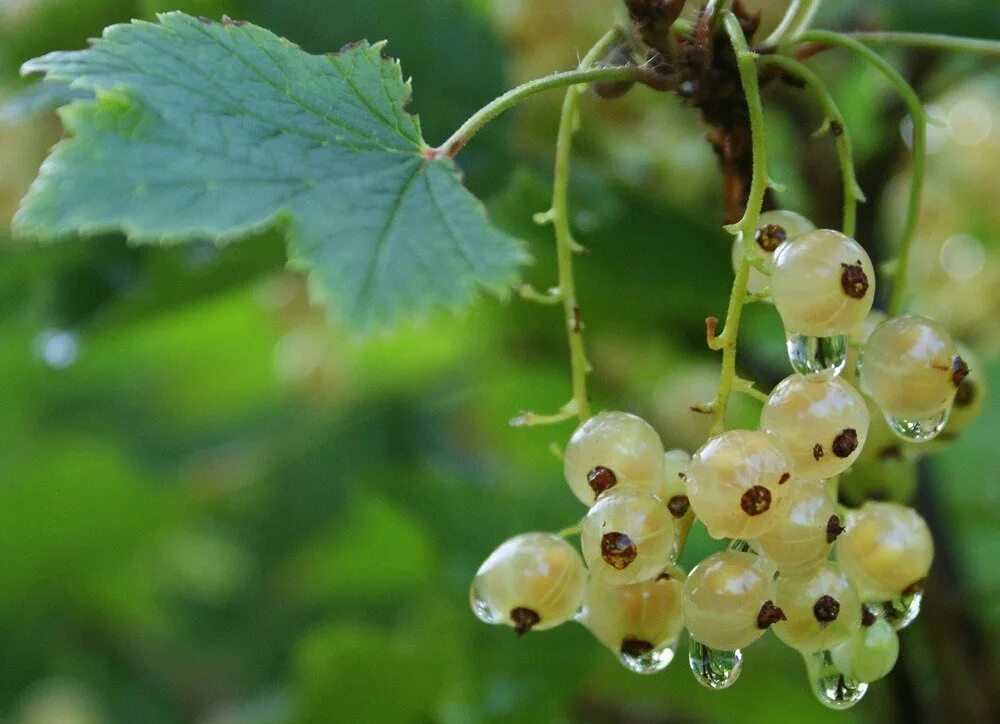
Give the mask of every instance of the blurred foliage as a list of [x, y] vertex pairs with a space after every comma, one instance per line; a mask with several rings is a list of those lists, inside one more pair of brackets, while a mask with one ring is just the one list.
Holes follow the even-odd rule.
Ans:
[[[903, 637], [902, 668], [852, 711], [834, 715], [812, 701], [799, 657], [767, 637], [747, 653], [746, 673], [734, 689], [716, 694], [699, 688], [679, 661], [659, 677], [632, 677], [578, 625], [523, 639], [479, 624], [467, 609], [467, 586], [479, 562], [501, 540], [522, 530], [563, 528], [581, 514], [547, 446], [564, 442], [570, 428], [515, 430], [505, 424], [520, 408], [553, 411], [569, 396], [564, 339], [558, 312], [515, 300], [505, 307], [486, 300], [462, 318], [440, 317], [373, 340], [348, 337], [308, 305], [301, 279], [283, 272], [281, 243], [273, 234], [226, 247], [134, 249], [113, 237], [31, 248], [9, 240], [0, 224], [0, 552], [0, 718], [11, 722], [558, 721], [937, 721], [963, 659], [933, 609]], [[693, 110], [642, 88], [613, 103], [586, 99], [571, 192], [577, 236], [592, 252], [577, 263], [597, 405], [631, 409], [655, 421], [669, 446], [695, 447], [699, 422], [687, 405], [710, 395], [718, 360], [704, 349], [703, 318], [725, 306], [731, 273], [715, 163]], [[0, 94], [12, 97], [28, 85], [15, 74], [20, 62], [51, 49], [78, 47], [108, 24], [170, 8], [257, 21], [319, 53], [363, 36], [387, 39], [415, 84], [413, 107], [432, 141], [516, 80], [570, 66], [618, 7], [609, 0], [433, 0], [285, 0], [9, 0], [0, 7]], [[997, 77], [981, 61], [899, 51], [891, 53], [945, 120], [933, 155], [915, 270], [921, 286], [913, 306], [945, 318], [984, 362], [992, 390], [1000, 389], [997, 207], [994, 169], [1000, 154]], [[927, 467], [939, 547], [951, 568], [932, 573], [929, 596], [957, 600], [981, 632], [976, 666], [996, 666], [1000, 640], [1000, 512], [999, 406], [989, 401], [982, 418]], [[492, 218], [530, 243], [537, 262], [527, 275], [541, 289], [554, 280], [550, 230], [532, 225], [531, 214], [546, 207], [558, 93], [538, 98], [489, 129], [460, 157], [474, 190], [489, 195]], [[890, 257], [907, 163], [904, 112], [877, 75], [842, 55], [815, 59], [847, 116], [870, 201], [862, 213], [863, 242], [878, 256]], [[828, 140], [807, 137], [818, 119], [794, 90], [775, 88], [766, 97], [777, 178], [790, 186], [781, 202], [833, 223], [839, 214], [836, 172]], [[826, 3], [822, 20], [827, 27], [887, 27], [997, 37], [994, 0], [955, 2]], [[0, 126], [0, 215], [6, 221], [60, 130], [51, 115]], [[772, 308], [748, 309], [741, 362], [744, 375], [771, 385], [786, 374], [780, 327]], [[684, 560], [689, 564], [716, 546], [697, 528]], [[741, 400], [730, 423], [754, 426], [757, 404]]]

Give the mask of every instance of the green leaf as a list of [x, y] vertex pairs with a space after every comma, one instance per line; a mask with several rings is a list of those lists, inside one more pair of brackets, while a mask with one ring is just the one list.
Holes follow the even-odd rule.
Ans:
[[95, 100], [77, 102], [62, 110], [63, 123], [73, 137], [58, 144], [13, 221], [19, 235], [41, 239], [123, 230], [133, 243], [177, 243], [206, 237], [224, 243], [281, 223], [286, 231], [291, 265], [311, 272], [316, 292], [333, 300], [340, 316], [361, 327], [424, 312], [437, 304], [455, 306], [468, 302], [478, 284], [503, 296], [527, 257], [518, 242], [489, 224], [481, 204], [464, 188], [453, 160], [429, 155], [416, 118], [404, 110], [411, 91], [397, 63], [382, 57], [382, 44], [357, 43], [334, 55], [315, 56], [261, 28], [245, 23], [215, 23], [172, 12], [158, 22], [112, 26], [86, 50], [53, 53], [25, 64], [24, 69], [98, 93]]

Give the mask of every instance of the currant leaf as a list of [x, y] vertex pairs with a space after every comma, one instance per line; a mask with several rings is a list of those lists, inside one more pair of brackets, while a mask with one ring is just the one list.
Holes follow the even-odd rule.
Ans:
[[97, 95], [62, 108], [61, 117], [70, 137], [57, 145], [13, 220], [18, 235], [41, 240], [122, 230], [133, 243], [175, 243], [208, 238], [223, 244], [280, 224], [286, 232], [290, 265], [311, 273], [311, 285], [347, 322], [360, 327], [382, 326], [399, 317], [418, 315], [440, 304], [455, 307], [468, 302], [478, 285], [503, 297], [528, 257], [518, 241], [490, 225], [481, 203], [464, 187], [454, 160], [434, 154], [422, 138], [418, 119], [404, 110], [411, 92], [398, 63], [382, 56], [383, 44], [356, 43], [333, 55], [313, 56], [265, 29], [226, 19], [218, 23], [170, 12], [154, 23], [140, 21], [110, 27], [85, 50], [53, 53], [27, 63], [22, 69]]

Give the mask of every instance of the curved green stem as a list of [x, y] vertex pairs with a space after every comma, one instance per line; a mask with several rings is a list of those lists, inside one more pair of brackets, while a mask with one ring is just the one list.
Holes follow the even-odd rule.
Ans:
[[758, 57], [758, 64], [763, 67], [772, 66], [800, 79], [812, 91], [823, 110], [825, 119], [818, 133], [830, 132], [836, 144], [842, 179], [843, 193], [843, 233], [853, 238], [856, 230], [857, 203], [866, 199], [857, 181], [854, 167], [852, 145], [845, 121], [837, 105], [820, 78], [809, 68], [802, 63], [788, 56], [776, 55], [766, 55]]
[[1000, 41], [987, 39], [956, 37], [942, 34], [906, 32], [855, 32], [843, 34], [867, 45], [878, 45], [936, 49], [960, 52], [966, 52], [982, 54], [991, 57], [1000, 57]]
[[912, 152], [913, 158], [912, 181], [905, 219], [897, 256], [895, 278], [887, 312], [891, 316], [897, 314], [902, 308], [909, 265], [909, 257], [917, 222], [924, 179], [926, 152], [926, 136], [927, 120], [924, 108], [917, 94], [909, 84], [891, 65], [875, 52], [856, 39], [829, 31], [812, 30], [799, 36], [798, 41], [809, 42], [841, 47], [855, 53], [879, 70], [898, 91], [908, 109], [913, 125]]
[[768, 185], [768, 174], [763, 109], [755, 60], [757, 56], [750, 51], [737, 18], [730, 12], [724, 15], [723, 24], [734, 50], [749, 112], [751, 135], [753, 171], [747, 205], [742, 220], [726, 228], [732, 233], [742, 235], [745, 250], [738, 263], [722, 333], [714, 338], [712, 325], [709, 329], [709, 343], [711, 347], [722, 350], [722, 367], [719, 386], [711, 406], [713, 421], [711, 430], [714, 435], [724, 430], [726, 409], [734, 386], [738, 330], [746, 297], [754, 235]]
[[780, 23], [767, 38], [759, 44], [763, 47], [771, 47], [787, 39], [792, 38], [811, 23], [821, 4], [821, 0], [792, 0]]
[[[617, 66], [595, 65], [609, 47], [605, 45], [598, 54], [588, 54], [578, 69], [556, 73], [529, 81], [506, 92], [479, 110], [467, 120], [441, 145], [427, 152], [432, 156], [455, 156], [479, 130], [505, 111], [531, 96], [550, 89], [602, 81], [632, 81], [663, 90], [670, 88], [670, 80], [648, 69], [631, 66]], [[611, 31], [614, 40], [618, 39], [620, 31], [616, 29]]]

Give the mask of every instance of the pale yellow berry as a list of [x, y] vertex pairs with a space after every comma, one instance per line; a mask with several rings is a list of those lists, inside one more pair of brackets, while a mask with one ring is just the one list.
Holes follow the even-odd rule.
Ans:
[[672, 550], [674, 537], [674, 520], [665, 503], [651, 493], [643, 489], [617, 486], [601, 495], [584, 518], [581, 531], [581, 545], [585, 561], [594, 577], [608, 584], [623, 585], [646, 580], [655, 577], [665, 568]]
[[861, 624], [861, 603], [840, 566], [834, 563], [827, 562], [811, 572], [803, 574], [782, 574], [778, 577], [775, 603], [781, 608], [786, 620], [776, 623], [774, 627], [775, 634], [787, 645], [804, 653], [813, 653], [829, 649], [848, 640]]
[[685, 577], [683, 571], [675, 566], [671, 566], [653, 578], [647, 581], [626, 585], [610, 585], [594, 578], [589, 581], [585, 594], [583, 623], [602, 643], [615, 651], [636, 657], [676, 641], [684, 627], [681, 598]]
[[772, 392], [761, 413], [761, 430], [776, 437], [785, 446], [797, 480], [823, 480], [842, 473], [857, 459], [866, 440], [870, 420], [867, 406], [861, 395], [847, 383], [836, 377], [825, 379], [806, 378], [795, 373], [781, 382]]
[[968, 367], [959, 355], [954, 341], [949, 333], [939, 324], [929, 319], [915, 315], [902, 315], [888, 320], [877, 327], [870, 336], [860, 356], [860, 385], [884, 412], [891, 416], [915, 420], [932, 418], [948, 408], [958, 388], [968, 371]]
[[477, 617], [487, 623], [511, 625], [520, 634], [533, 630], [549, 629], [574, 617], [582, 604], [587, 576], [583, 562], [573, 546], [558, 536], [547, 533], [527, 533], [511, 538], [499, 546], [480, 567], [470, 589], [470, 602]]
[[774, 570], [765, 559], [747, 552], [723, 551], [707, 557], [692, 570], [685, 583], [683, 593], [683, 607], [685, 623], [692, 638], [709, 647], [726, 651], [741, 649], [755, 642], [780, 615], [773, 607], [775, 592], [773, 578]]
[[[766, 211], [760, 215], [754, 239], [756, 251], [768, 267], [770, 267], [772, 256], [779, 245], [799, 234], [816, 229], [815, 225], [805, 217], [792, 211], [782, 210]], [[751, 266], [748, 279], [747, 290], [749, 294], [757, 294], [769, 286], [769, 278]], [[732, 263], [735, 271], [743, 254], [743, 239], [741, 234], [734, 239], [732, 250]]]
[[750, 541], [756, 550], [771, 561], [780, 572], [790, 574], [807, 572], [820, 566], [827, 558], [834, 542], [843, 530], [836, 508], [826, 491], [824, 483], [807, 482], [797, 484], [791, 495], [790, 503], [786, 514], [773, 528], [763, 535]]
[[786, 242], [775, 253], [772, 261], [773, 269], [770, 281], [773, 299], [788, 334], [822, 338], [846, 335], [870, 312], [874, 298], [875, 276], [868, 253], [854, 240], [836, 231], [819, 229], [801, 234], [791, 242]]
[[903, 505], [885, 502], [868, 502], [859, 510], [850, 514], [846, 522], [847, 529], [837, 542], [837, 558], [863, 600], [870, 601], [890, 600], [915, 590], [920, 590], [928, 574], [933, 557], [933, 540], [927, 524], [915, 510]]
[[715, 538], [752, 538], [760, 536], [776, 525], [784, 513], [790, 492], [795, 485], [790, 465], [781, 449], [770, 437], [760, 431], [732, 430], [711, 438], [693, 457], [685, 480], [689, 499], [696, 516], [705, 524], [710, 535]]
[[644, 419], [629, 413], [604, 410], [580, 425], [571, 437], [564, 454], [564, 469], [566, 480], [576, 496], [587, 505], [591, 505], [599, 494], [617, 485], [643, 488], [655, 494], [661, 494], [664, 481], [662, 443], [656, 431]]

